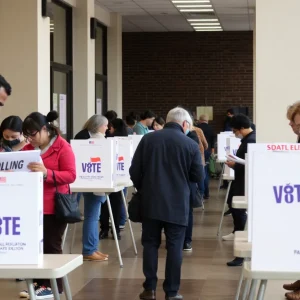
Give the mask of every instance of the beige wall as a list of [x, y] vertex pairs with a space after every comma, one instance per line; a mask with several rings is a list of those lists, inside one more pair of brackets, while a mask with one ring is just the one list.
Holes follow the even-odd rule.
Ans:
[[256, 93], [255, 109], [257, 130], [257, 142], [295, 142], [295, 136], [289, 127], [285, 116], [288, 105], [300, 99], [299, 79], [300, 77], [300, 41], [299, 36], [300, 20], [299, 16], [300, 6], [300, 0], [286, 0], [283, 5], [282, 0], [265, 0], [263, 1], [256, 1]]

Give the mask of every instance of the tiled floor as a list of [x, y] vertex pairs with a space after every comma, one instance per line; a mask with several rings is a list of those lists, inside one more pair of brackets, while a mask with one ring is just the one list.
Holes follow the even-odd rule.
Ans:
[[[235, 293], [241, 268], [228, 268], [225, 263], [232, 259], [232, 242], [222, 242], [216, 235], [221, 213], [225, 191], [220, 194], [219, 200], [216, 199], [216, 181], [212, 181], [212, 197], [206, 204], [205, 211], [198, 209], [194, 212], [193, 252], [184, 254], [182, 270], [181, 292], [186, 300], [233, 300]], [[135, 257], [128, 229], [122, 233], [122, 238], [120, 245], [125, 268], [120, 269], [114, 242], [112, 239], [102, 241], [100, 247], [101, 251], [110, 255], [109, 261], [104, 263], [90, 262], [85, 262], [83, 266], [74, 271], [69, 277], [74, 300], [134, 300], [138, 299], [138, 295], [142, 290], [143, 275], [142, 270], [142, 248], [140, 244], [141, 226], [137, 224], [133, 224], [139, 254]], [[18, 283], [12, 280], [0, 280], [0, 299], [18, 299], [18, 292], [25, 288], [24, 282]], [[282, 288], [282, 282], [270, 282], [267, 289], [266, 300], [284, 300], [284, 292]], [[165, 250], [163, 241], [159, 255], [159, 268], [158, 275], [160, 279], [158, 284], [157, 299], [164, 299], [162, 284], [164, 276]], [[81, 226], [78, 226], [74, 253], [81, 253]], [[228, 234], [232, 228], [232, 220], [230, 215], [224, 219], [223, 233]], [[73, 228], [71, 227], [69, 232], [65, 251], [69, 250], [69, 243]]]

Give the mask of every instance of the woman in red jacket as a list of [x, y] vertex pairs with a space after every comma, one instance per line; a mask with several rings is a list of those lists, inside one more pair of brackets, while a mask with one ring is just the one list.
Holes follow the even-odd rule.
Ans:
[[[53, 178], [53, 171], [56, 178], [58, 192], [65, 194], [69, 193], [69, 185], [75, 181], [76, 177], [75, 159], [74, 154], [69, 143], [60, 136], [58, 129], [52, 124], [58, 117], [57, 111], [51, 111], [46, 117], [40, 113], [35, 112], [26, 117], [23, 123], [23, 134], [28, 140], [30, 144], [25, 146], [23, 150], [41, 150], [42, 163], [29, 163], [28, 168], [33, 172], [42, 172], [44, 176], [44, 193], [43, 197], [44, 205], [44, 254], [62, 254], [62, 238], [67, 224], [57, 220], [55, 216], [55, 194], [56, 190]], [[53, 297], [50, 287], [50, 282], [47, 280], [36, 280], [36, 299], [45, 299]], [[59, 292], [62, 293], [63, 288], [61, 279], [57, 280]], [[26, 290], [19, 295], [25, 298]]]

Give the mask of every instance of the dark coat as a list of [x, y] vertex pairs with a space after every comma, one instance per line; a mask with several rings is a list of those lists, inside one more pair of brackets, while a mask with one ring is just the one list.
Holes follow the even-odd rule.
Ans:
[[75, 135], [74, 139], [84, 140], [85, 139], [90, 139], [90, 135], [87, 129], [83, 129], [85, 130], [82, 130], [78, 133]]
[[201, 157], [198, 145], [184, 134], [180, 125], [175, 123], [167, 123], [163, 130], [145, 135], [138, 146], [132, 161], [130, 171], [130, 175], [135, 187], [142, 195], [143, 218], [152, 219], [180, 225], [187, 226], [190, 206], [190, 182], [199, 182], [203, 176], [203, 167], [201, 163]]
[[[245, 196], [245, 166], [241, 164], [236, 163], [234, 168], [235, 174], [235, 179], [232, 184], [231, 191], [232, 196]], [[241, 142], [240, 146], [237, 152], [236, 156], [240, 158], [245, 159], [245, 155], [247, 152], [248, 144], [251, 143], [256, 143], [256, 134], [253, 130], [252, 132], [242, 139]]]

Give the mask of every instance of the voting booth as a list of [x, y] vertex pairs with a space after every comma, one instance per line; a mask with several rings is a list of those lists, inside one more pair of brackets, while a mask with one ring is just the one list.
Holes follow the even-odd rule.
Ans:
[[300, 153], [300, 144], [254, 144], [249, 146], [248, 159], [249, 163], [247, 167], [248, 173], [248, 181], [249, 185], [247, 191], [252, 190], [251, 198], [248, 199], [248, 203], [251, 203], [251, 215], [248, 221], [248, 230], [251, 229], [252, 233], [252, 254], [251, 267], [252, 271], [277, 272], [300, 272], [300, 240], [295, 235], [300, 227], [299, 209], [300, 201], [300, 186], [299, 179]]
[[71, 140], [71, 144], [73, 151], [75, 155], [76, 165], [76, 170], [77, 176], [75, 182], [71, 184], [71, 188], [75, 188], [112, 187], [114, 186], [115, 178], [115, 162], [117, 155], [116, 146], [113, 145], [117, 142], [112, 139], [90, 139], [88, 140]]
[[[27, 265], [38, 264], [42, 261], [43, 255], [43, 177], [42, 173], [17, 172], [0, 172], [0, 191], [1, 195], [0, 200], [1, 204], [0, 225], [0, 265]], [[0, 154], [0, 162], [2, 155]]]
[[143, 137], [143, 135], [130, 135], [129, 138], [130, 139], [132, 140], [133, 154], [133, 156], [139, 144]]
[[233, 133], [231, 132], [223, 132], [219, 134], [218, 133], [217, 140], [217, 158], [220, 162], [224, 162], [228, 159], [226, 159], [227, 151], [227, 138], [230, 137], [235, 137]]
[[[235, 156], [240, 145], [241, 141], [239, 138], [233, 137], [231, 136], [226, 138], [226, 159], [227, 161], [227, 156], [232, 155], [234, 155]], [[225, 165], [224, 174], [228, 175], [226, 176], [234, 177], [234, 170]]]

